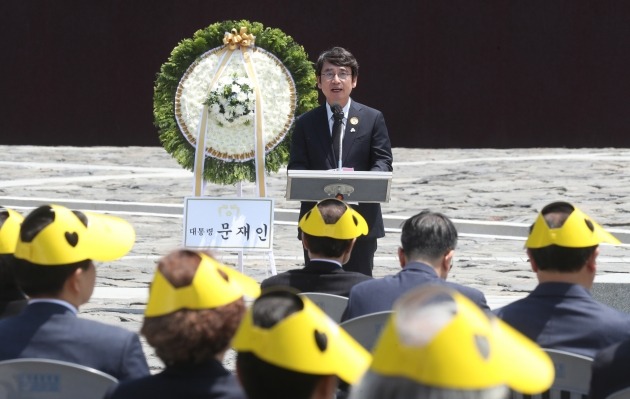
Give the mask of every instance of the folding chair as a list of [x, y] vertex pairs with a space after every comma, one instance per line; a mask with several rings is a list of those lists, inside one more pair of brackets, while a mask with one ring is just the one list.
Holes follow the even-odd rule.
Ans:
[[367, 350], [371, 351], [380, 335], [380, 334], [388, 319], [394, 312], [390, 310], [368, 314], [344, 321], [339, 325], [343, 328], [358, 342]]
[[546, 392], [539, 395], [524, 395], [516, 392], [512, 392], [512, 399], [530, 398], [537, 399], [541, 398], [546, 399], [587, 399], [590, 386], [592, 358], [564, 351], [544, 348], [543, 349], [550, 357], [553, 362], [555, 370], [555, 379], [550, 389]]
[[340, 322], [343, 313], [347, 305], [348, 299], [349, 298], [333, 294], [314, 292], [304, 292], [299, 294], [299, 295], [307, 297], [318, 306], [332, 319], [337, 322]]
[[13, 399], [102, 399], [109, 388], [118, 383], [117, 379], [101, 371], [73, 363], [49, 359], [29, 358], [0, 361], [0, 398]]

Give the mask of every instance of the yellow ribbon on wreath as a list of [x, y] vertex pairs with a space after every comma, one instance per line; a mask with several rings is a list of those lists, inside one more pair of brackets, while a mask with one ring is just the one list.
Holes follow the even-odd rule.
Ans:
[[[247, 33], [247, 27], [241, 27], [239, 32], [234, 28], [229, 32], [225, 33], [223, 40], [225, 46], [223, 56], [215, 74], [209, 86], [210, 89], [214, 86], [223, 72], [235, 50], [240, 49], [242, 53], [245, 64], [245, 69], [249, 79], [253, 82], [255, 97], [255, 115], [256, 121], [255, 125], [256, 143], [255, 153], [257, 158], [255, 160], [258, 191], [259, 197], [266, 197], [265, 178], [265, 149], [263, 133], [262, 104], [262, 97], [256, 77], [252, 60], [247, 49], [255, 45], [255, 35]], [[199, 128], [195, 158], [195, 175], [194, 196], [200, 196], [203, 191], [203, 163], [205, 155], [205, 135], [207, 122], [208, 106], [204, 104], [202, 112], [202, 118]]]

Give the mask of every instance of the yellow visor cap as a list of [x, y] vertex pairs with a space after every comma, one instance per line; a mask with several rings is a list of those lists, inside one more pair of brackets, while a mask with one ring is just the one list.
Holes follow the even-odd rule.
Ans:
[[536, 394], [546, 391], [554, 381], [554, 368], [551, 359], [538, 345], [496, 317], [486, 314], [466, 297], [446, 287], [430, 286], [412, 291], [398, 301], [395, 312], [386, 325], [373, 353], [372, 371], [381, 375], [406, 378], [428, 386], [465, 390], [476, 390], [506, 385], [515, 390], [527, 394]]
[[[216, 308], [233, 302], [244, 296], [255, 298], [260, 294], [260, 286], [255, 280], [221, 263], [202, 253], [196, 253], [202, 258], [190, 286], [175, 288], [158, 269], [155, 275], [150, 290], [149, 298], [145, 311], [145, 316], [150, 317], [162, 316], [183, 309], [195, 310]], [[219, 271], [223, 272], [225, 276], [221, 275]]]
[[13, 254], [15, 250], [19, 235], [20, 226], [24, 218], [20, 213], [8, 208], [0, 208], [0, 213], [6, 213], [7, 217], [0, 226], [0, 254]]
[[301, 373], [319, 375], [335, 375], [350, 384], [356, 383], [370, 365], [371, 356], [368, 352], [319, 308], [307, 298], [300, 297], [304, 304], [303, 309], [290, 315], [269, 329], [254, 326], [251, 306], [246, 314], [232, 342], [233, 348], [240, 352], [251, 352], [262, 360], [275, 366]]
[[533, 226], [524, 247], [533, 249], [546, 247], [551, 245], [555, 245], [572, 248], [581, 248], [594, 246], [601, 243], [620, 244], [619, 240], [605, 230], [588, 216], [572, 205], [568, 204], [574, 209], [565, 222], [560, 228], [550, 228], [545, 220], [542, 211], [538, 216]]
[[38, 208], [32, 212], [40, 212], [49, 210], [54, 213], [52, 223], [46, 226], [29, 242], [25, 242], [18, 238], [14, 257], [26, 260], [39, 265], [61, 265], [79, 262], [84, 260], [109, 261], [119, 259], [130, 251], [135, 241], [135, 232], [132, 226], [126, 221], [118, 217], [88, 212], [82, 212], [88, 221], [84, 224], [78, 216], [69, 209], [57, 204]]
[[324, 220], [317, 204], [301, 218], [299, 222], [299, 228], [304, 232], [310, 235], [320, 237], [328, 237], [336, 239], [351, 239], [368, 234], [368, 226], [363, 216], [351, 207], [341, 201], [337, 200], [346, 206], [346, 210], [339, 220], [333, 224], [327, 224]]

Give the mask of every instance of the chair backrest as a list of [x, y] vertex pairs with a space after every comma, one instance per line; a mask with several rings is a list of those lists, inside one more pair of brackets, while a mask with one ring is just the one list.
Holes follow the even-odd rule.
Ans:
[[318, 306], [330, 317], [336, 322], [340, 322], [343, 313], [347, 305], [348, 299], [349, 298], [333, 294], [314, 292], [306, 292], [298, 294], [307, 297]]
[[630, 386], [629, 388], [625, 388], [612, 393], [605, 399], [630, 399]]
[[[539, 395], [530, 395], [534, 399], [542, 398], [549, 399], [587, 399], [590, 386], [592, 358], [564, 351], [542, 348], [550, 357], [553, 362], [555, 370], [555, 379], [549, 391]], [[526, 396], [512, 391], [512, 399], [519, 399]]]
[[371, 351], [379, 337], [383, 328], [391, 315], [393, 314], [393, 311], [383, 311], [369, 314], [350, 319], [340, 323], [340, 326], [346, 330], [349, 334], [367, 350]]
[[0, 361], [0, 398], [13, 399], [101, 399], [110, 387], [118, 383], [117, 379], [101, 371], [77, 364], [56, 360], [33, 358], [23, 358]]

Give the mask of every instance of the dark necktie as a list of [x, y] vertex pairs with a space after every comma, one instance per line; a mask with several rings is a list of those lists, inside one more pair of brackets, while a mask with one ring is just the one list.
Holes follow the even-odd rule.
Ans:
[[334, 118], [332, 130], [333, 148], [334, 153], [335, 157], [335, 163], [336, 161], [335, 167], [338, 167], [340, 156], [339, 152], [341, 136], [342, 136], [342, 132], [341, 132], [343, 124], [342, 122], [343, 118], [343, 113], [339, 113], [337, 114], [333, 114], [333, 120]]

